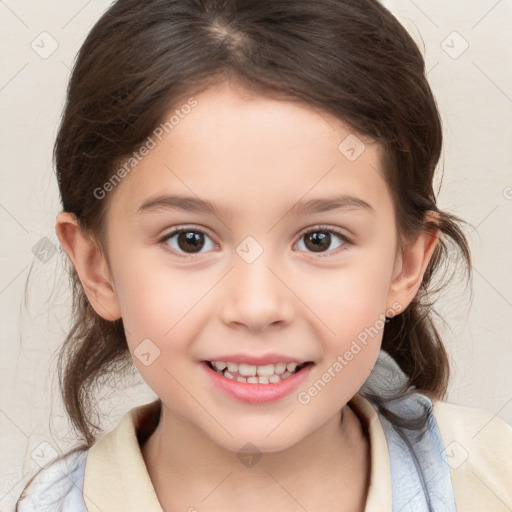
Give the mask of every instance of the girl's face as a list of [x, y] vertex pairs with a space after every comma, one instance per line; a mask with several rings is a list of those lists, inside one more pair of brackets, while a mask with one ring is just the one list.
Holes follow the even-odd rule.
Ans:
[[[141, 376], [162, 400], [164, 408], [183, 419], [219, 445], [236, 451], [250, 441], [262, 451], [276, 451], [290, 447], [335, 417], [362, 385], [375, 363], [380, 348], [385, 316], [392, 316], [406, 307], [391, 286], [396, 273], [397, 242], [393, 204], [382, 175], [379, 146], [357, 138], [343, 122], [297, 103], [256, 96], [226, 83], [203, 92], [174, 118], [174, 128], [148, 144], [148, 154], [109, 193], [115, 195], [107, 216], [107, 234], [115, 302], [105, 307], [122, 315], [130, 351]], [[283, 394], [259, 403], [254, 390], [243, 398], [213, 383], [230, 380], [219, 375], [217, 379], [203, 361], [230, 361], [269, 356], [268, 361], [313, 362], [293, 378], [295, 383]], [[186, 228], [186, 234], [171, 234], [177, 228]], [[239, 383], [243, 391], [257, 384]]]

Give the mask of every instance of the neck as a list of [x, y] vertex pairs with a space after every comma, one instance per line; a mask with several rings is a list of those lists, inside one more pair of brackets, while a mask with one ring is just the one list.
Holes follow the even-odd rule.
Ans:
[[292, 510], [291, 503], [299, 510], [305, 509], [309, 511], [331, 509], [356, 511], [364, 509], [369, 482], [369, 445], [360, 420], [348, 405], [321, 427], [296, 444], [282, 451], [252, 454], [252, 458], [235, 453], [216, 444], [201, 431], [174, 414], [162, 404], [162, 413], [156, 429], [142, 447], [142, 453], [157, 495], [165, 510], [194, 510], [193, 505], [199, 510], [244, 510], [279, 509]]

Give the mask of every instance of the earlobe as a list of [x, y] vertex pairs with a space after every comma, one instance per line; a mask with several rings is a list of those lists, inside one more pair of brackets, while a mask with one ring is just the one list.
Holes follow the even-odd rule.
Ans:
[[112, 277], [108, 269], [108, 265], [105, 257], [96, 243], [82, 231], [74, 214], [67, 212], [60, 212], [57, 217], [56, 224], [56, 234], [63, 248], [71, 260], [77, 272], [85, 292], [94, 310], [105, 320], [113, 321], [122, 317]]
[[[400, 254], [398, 265], [398, 272], [391, 283], [388, 296], [388, 308], [392, 304], [396, 302], [400, 303], [403, 312], [415, 297], [421, 285], [427, 267], [438, 244], [440, 231], [439, 228], [425, 230], [418, 235], [416, 239], [410, 241], [405, 245], [402, 256]], [[429, 220], [436, 220], [434, 212], [428, 212]]]

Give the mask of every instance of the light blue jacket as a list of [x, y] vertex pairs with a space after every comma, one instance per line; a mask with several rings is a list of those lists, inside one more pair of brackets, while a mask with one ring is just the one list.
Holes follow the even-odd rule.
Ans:
[[[431, 400], [422, 394], [414, 393], [410, 396], [385, 404], [388, 409], [402, 417], [413, 418], [427, 411], [428, 415], [422, 437], [418, 440], [418, 432], [403, 428], [397, 428], [379, 412], [385, 434], [389, 452], [392, 480], [393, 512], [456, 512], [454, 493], [442, 438], [434, 414]], [[42, 469], [35, 477], [18, 503], [17, 512], [87, 512], [82, 493], [83, 490], [87, 449], [72, 453]], [[375, 366], [360, 391], [362, 395], [371, 394], [392, 398], [407, 379], [395, 361], [385, 352], [381, 350]]]

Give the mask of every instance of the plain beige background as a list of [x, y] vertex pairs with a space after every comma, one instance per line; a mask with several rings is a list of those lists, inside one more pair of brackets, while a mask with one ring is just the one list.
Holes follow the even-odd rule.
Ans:
[[[65, 92], [73, 60], [85, 36], [111, 2], [103, 0], [73, 1], [0, 0], [0, 58], [1, 150], [0, 218], [2, 249], [0, 254], [1, 356], [0, 448], [1, 452], [0, 509], [11, 510], [25, 483], [41, 466], [75, 444], [57, 390], [55, 355], [68, 327], [70, 305], [62, 253], [54, 230], [55, 218], [60, 208], [57, 185], [52, 166], [52, 148], [65, 98]], [[388, 0], [384, 2], [423, 47], [428, 75], [444, 121], [444, 176], [438, 200], [439, 206], [469, 221], [476, 229], [468, 230], [474, 261], [473, 300], [461, 284], [456, 283], [438, 300], [438, 309], [448, 324], [440, 326], [452, 360], [452, 377], [447, 402], [486, 409], [512, 424], [512, 264], [512, 64], [512, 3], [508, 0], [475, 0], [462, 2], [453, 0]], [[100, 410], [109, 414], [103, 418], [104, 432], [112, 429], [127, 409], [153, 399], [154, 393], [136, 376], [127, 381], [125, 390], [116, 390], [113, 382], [101, 391]], [[24, 289], [31, 270], [28, 307], [23, 306]]]

